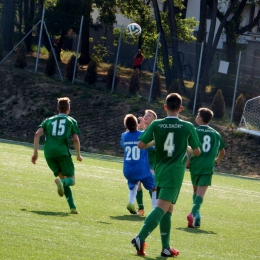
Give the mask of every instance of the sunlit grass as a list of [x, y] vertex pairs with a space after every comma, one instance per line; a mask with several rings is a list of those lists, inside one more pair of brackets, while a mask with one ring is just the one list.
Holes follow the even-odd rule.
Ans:
[[[0, 180], [1, 184], [0, 195], [1, 199], [0, 226], [0, 242], [1, 246], [0, 259], [20, 259], [24, 260], [33, 259], [47, 260], [68, 259], [102, 259], [125, 260], [137, 259], [134, 248], [130, 245], [130, 240], [138, 233], [143, 223], [144, 218], [132, 215], [125, 209], [128, 201], [128, 189], [122, 173], [122, 158], [96, 154], [84, 153], [82, 163], [75, 161], [77, 185], [72, 188], [76, 205], [81, 214], [70, 215], [66, 200], [57, 195], [53, 176], [46, 164], [42, 151], [39, 152], [39, 159], [36, 165], [31, 164], [32, 147], [27, 145], [12, 144], [2, 140], [0, 144], [1, 168]], [[171, 245], [181, 250], [178, 259], [226, 259], [230, 260], [259, 259], [260, 255], [258, 248], [260, 227], [259, 219], [260, 197], [260, 181], [219, 174], [214, 175], [212, 187], [208, 190], [201, 209], [202, 219], [202, 225], [200, 229], [187, 229], [186, 217], [192, 206], [192, 190], [188, 171], [184, 180], [183, 186], [172, 218]], [[146, 259], [166, 259], [160, 257], [161, 245], [158, 227], [147, 239], [148, 246]], [[144, 201], [146, 214], [152, 209], [148, 192], [144, 192]]]

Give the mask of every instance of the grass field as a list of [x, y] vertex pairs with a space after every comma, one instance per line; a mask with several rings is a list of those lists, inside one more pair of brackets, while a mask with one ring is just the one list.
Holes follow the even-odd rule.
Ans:
[[[1, 206], [0, 217], [0, 259], [27, 259], [55, 260], [74, 259], [99, 259], [122, 260], [139, 259], [129, 241], [138, 233], [142, 225], [144, 218], [128, 214], [126, 207], [128, 196], [127, 185], [122, 173], [122, 158], [113, 157], [94, 154], [85, 154], [82, 162], [75, 161], [77, 184], [73, 188], [75, 202], [80, 214], [70, 216], [66, 200], [57, 195], [53, 176], [47, 166], [41, 150], [36, 165], [31, 164], [32, 146], [21, 144], [12, 144], [1, 140], [0, 145], [0, 166], [1, 170], [0, 181], [1, 186], [0, 191]], [[260, 259], [259, 245], [260, 239], [260, 181], [238, 177], [234, 177], [221, 174], [214, 175], [213, 186], [209, 188], [202, 207], [202, 225], [200, 229], [188, 229], [186, 219], [191, 207], [192, 189], [187, 171], [178, 202], [175, 207], [172, 225], [172, 246], [180, 250], [179, 259], [187, 260], [192, 259]], [[146, 259], [167, 259], [160, 256], [161, 248], [158, 227], [147, 239], [148, 246]], [[147, 214], [151, 209], [148, 192], [144, 192], [145, 204]]]

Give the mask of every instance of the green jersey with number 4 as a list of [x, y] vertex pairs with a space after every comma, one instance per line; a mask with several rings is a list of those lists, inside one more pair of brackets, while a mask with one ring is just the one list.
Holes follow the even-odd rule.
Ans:
[[58, 157], [66, 155], [69, 155], [69, 147], [71, 135], [75, 134], [79, 134], [80, 132], [78, 128], [77, 121], [71, 117], [65, 114], [59, 114], [49, 118], [42, 122], [39, 126], [44, 129], [45, 137], [44, 152], [45, 158], [49, 158]]
[[183, 181], [184, 174], [185, 170], [186, 158], [187, 145], [189, 144], [193, 149], [199, 147], [200, 143], [194, 126], [189, 122], [182, 120], [177, 117], [170, 116], [163, 119], [153, 121], [139, 139], [146, 144], [153, 140], [155, 141], [156, 153], [156, 160], [155, 171], [156, 185], [159, 187], [180, 187]]
[[201, 144], [200, 148], [201, 152], [201, 155], [196, 157], [192, 156], [190, 160], [190, 173], [193, 174], [213, 174], [214, 172], [215, 158], [217, 157], [219, 150], [221, 150], [226, 147], [221, 136], [216, 130], [206, 125], [201, 125], [196, 128]]

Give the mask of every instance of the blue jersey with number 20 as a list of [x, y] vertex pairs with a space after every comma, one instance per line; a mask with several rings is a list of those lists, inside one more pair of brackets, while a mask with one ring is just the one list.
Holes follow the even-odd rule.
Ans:
[[146, 149], [140, 149], [136, 146], [139, 140], [139, 136], [144, 132], [138, 131], [134, 131], [136, 132], [124, 132], [121, 137], [120, 145], [123, 147], [124, 151], [124, 156], [123, 171], [124, 175], [128, 180], [133, 181], [138, 181], [143, 179], [150, 175], [150, 169], [148, 157], [148, 153]]

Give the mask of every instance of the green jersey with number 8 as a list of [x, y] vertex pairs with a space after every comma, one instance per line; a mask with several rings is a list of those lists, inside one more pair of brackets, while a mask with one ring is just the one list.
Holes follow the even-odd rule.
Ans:
[[217, 157], [219, 150], [221, 150], [226, 147], [221, 136], [216, 130], [206, 125], [201, 125], [196, 128], [201, 144], [200, 148], [201, 152], [200, 156], [194, 157], [193, 155], [190, 160], [190, 170], [191, 174], [213, 174], [214, 172], [215, 158]]
[[155, 141], [156, 153], [156, 160], [155, 171], [156, 185], [159, 187], [180, 187], [183, 181], [184, 174], [185, 170], [186, 159], [187, 145], [190, 145], [193, 149], [198, 148], [200, 144], [195, 128], [192, 123], [182, 120], [177, 117], [171, 116], [166, 117], [166, 118], [158, 120], [154, 120], [142, 135], [139, 139], [146, 144], [153, 140]]
[[58, 114], [43, 121], [39, 126], [44, 129], [45, 137], [44, 152], [45, 158], [49, 158], [58, 157], [66, 155], [69, 155], [69, 149], [70, 139], [73, 134], [79, 134], [80, 132], [78, 126], [77, 121], [71, 117], [65, 114]]

